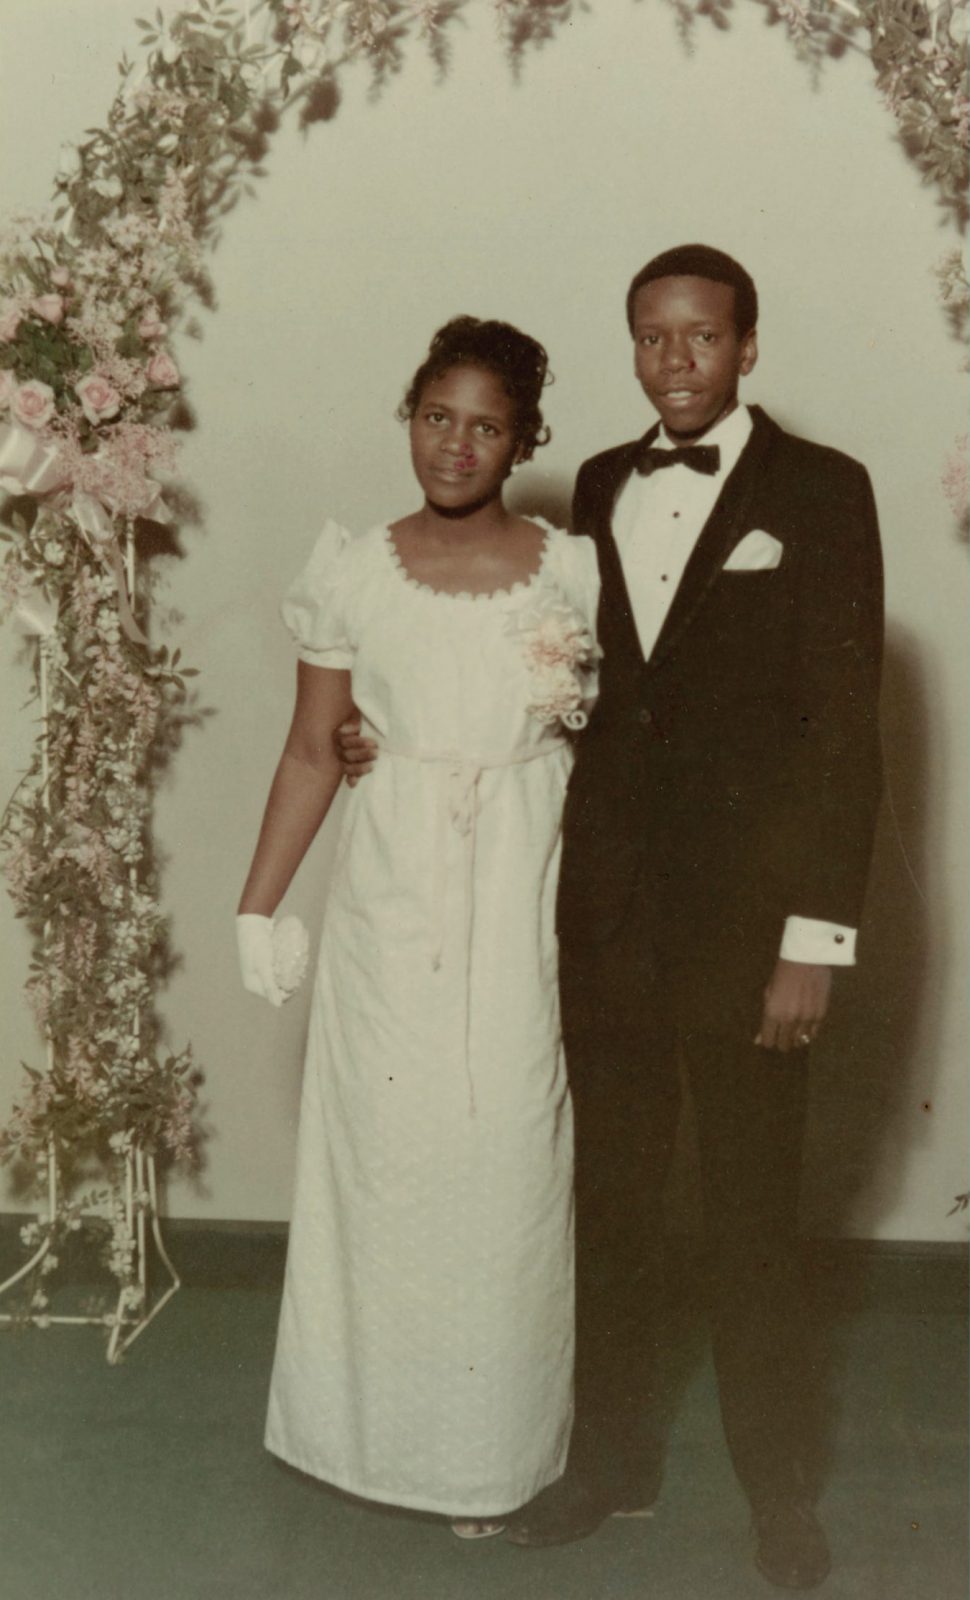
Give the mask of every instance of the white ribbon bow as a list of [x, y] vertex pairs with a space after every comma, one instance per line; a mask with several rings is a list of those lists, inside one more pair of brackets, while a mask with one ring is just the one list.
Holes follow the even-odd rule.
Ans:
[[69, 475], [63, 465], [59, 464], [58, 453], [56, 449], [42, 442], [34, 432], [16, 421], [0, 423], [0, 486], [10, 494], [46, 494], [67, 484]]

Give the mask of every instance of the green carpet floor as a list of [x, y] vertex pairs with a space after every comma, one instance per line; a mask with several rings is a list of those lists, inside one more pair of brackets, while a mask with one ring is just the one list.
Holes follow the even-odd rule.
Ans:
[[[682, 1310], [680, 1390], [663, 1492], [652, 1520], [611, 1522], [582, 1544], [541, 1552], [518, 1550], [499, 1539], [463, 1545], [437, 1519], [376, 1510], [341, 1497], [276, 1462], [260, 1445], [277, 1310], [275, 1266], [263, 1286], [185, 1287], [135, 1345], [121, 1367], [108, 1369], [98, 1331], [69, 1328], [0, 1333], [4, 1423], [0, 1453], [0, 1591], [3, 1600], [393, 1600], [750, 1600], [778, 1593], [752, 1567], [745, 1506], [726, 1460], [703, 1329]], [[834, 1570], [819, 1593], [832, 1600], [959, 1600], [966, 1596], [966, 1329], [961, 1293], [935, 1292], [933, 1273], [910, 1264], [899, 1287], [887, 1273], [864, 1293], [831, 1295], [828, 1309], [834, 1405], [828, 1471], [820, 1507], [833, 1546]]]

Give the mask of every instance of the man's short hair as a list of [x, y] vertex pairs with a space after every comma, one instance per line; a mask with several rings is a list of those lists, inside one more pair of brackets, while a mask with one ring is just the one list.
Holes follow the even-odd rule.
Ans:
[[734, 290], [734, 321], [738, 336], [743, 337], [756, 328], [758, 316], [758, 300], [755, 284], [745, 269], [729, 255], [712, 247], [701, 244], [688, 244], [670, 249], [652, 259], [634, 277], [627, 292], [626, 309], [628, 326], [632, 335], [634, 322], [634, 302], [638, 290], [646, 284], [670, 276], [696, 276], [731, 286]]

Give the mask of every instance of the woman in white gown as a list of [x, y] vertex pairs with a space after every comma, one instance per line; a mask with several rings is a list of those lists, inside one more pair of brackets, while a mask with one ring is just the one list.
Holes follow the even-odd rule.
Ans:
[[310, 1017], [293, 1215], [267, 1426], [267, 1447], [292, 1464], [360, 1497], [446, 1514], [465, 1537], [500, 1531], [502, 1515], [525, 1503], [562, 1472], [570, 1427], [573, 1326], [571, 1111], [559, 1038], [554, 910], [562, 807], [572, 757], [566, 727], [581, 725], [592, 676], [598, 582], [593, 544], [509, 512], [501, 501], [504, 478], [547, 437], [538, 405], [547, 369], [543, 348], [507, 325], [460, 317], [438, 332], [403, 404], [423, 507], [400, 521], [354, 536], [328, 521], [282, 609], [299, 652], [297, 707], [272, 788], [237, 923], [245, 986], [279, 1004], [282, 995], [273, 966], [273, 914], [334, 796], [341, 774], [331, 736], [354, 702], [381, 752], [375, 771], [350, 794], [330, 885]]

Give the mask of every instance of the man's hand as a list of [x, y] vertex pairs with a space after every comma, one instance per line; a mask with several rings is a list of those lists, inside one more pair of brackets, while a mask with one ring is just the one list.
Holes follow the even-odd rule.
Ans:
[[827, 1013], [831, 988], [832, 975], [830, 966], [798, 962], [779, 958], [764, 994], [764, 1010], [759, 1032], [754, 1042], [765, 1048], [783, 1051], [806, 1046], [814, 1040]]
[[360, 731], [361, 721], [359, 711], [339, 725], [334, 734], [334, 743], [344, 776], [349, 786], [354, 787], [360, 778], [372, 770], [377, 756], [377, 746], [374, 741], [363, 736]]

